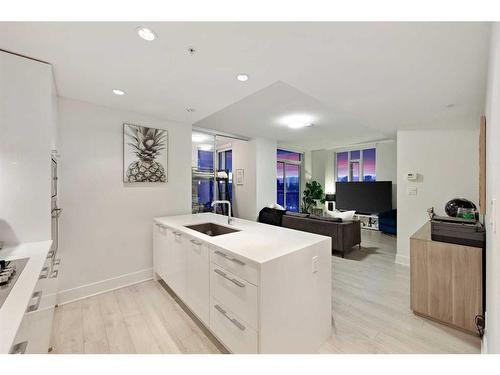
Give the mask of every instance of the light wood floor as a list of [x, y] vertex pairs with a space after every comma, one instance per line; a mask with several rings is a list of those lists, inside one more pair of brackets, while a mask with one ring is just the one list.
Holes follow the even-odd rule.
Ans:
[[[334, 324], [332, 337], [322, 346], [319, 353], [480, 353], [480, 340], [473, 336], [416, 316], [409, 310], [409, 268], [394, 263], [396, 244], [395, 238], [376, 232], [362, 231], [362, 249], [353, 251], [343, 259], [336, 256], [332, 257], [333, 278], [333, 310]], [[157, 282], [152, 280], [61, 306], [56, 309], [52, 339], [53, 353], [220, 353], [223, 349], [205, 330], [200, 328], [193, 320]]]

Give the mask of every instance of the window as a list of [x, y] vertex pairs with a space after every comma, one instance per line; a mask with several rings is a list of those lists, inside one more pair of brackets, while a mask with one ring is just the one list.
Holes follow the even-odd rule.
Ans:
[[232, 170], [232, 150], [218, 151], [218, 171], [225, 171], [228, 175], [227, 186], [224, 180], [219, 180], [219, 193], [223, 199], [228, 200], [232, 202], [232, 175], [233, 177]]
[[301, 154], [294, 152], [278, 149], [277, 152], [277, 203], [281, 205], [290, 211], [298, 212], [300, 207], [300, 172]]
[[354, 182], [359, 181], [366, 181], [364, 182], [376, 181], [376, 148], [369, 148], [371, 149], [345, 151], [336, 153], [336, 174], [338, 182], [345, 182], [350, 181]]
[[[198, 185], [197, 192], [198, 203], [204, 207], [204, 210], [209, 211], [211, 210], [211, 203], [213, 199], [214, 193], [214, 184], [212, 179], [206, 179], [198, 181]], [[210, 151], [198, 149], [198, 170], [213, 173], [213, 157], [214, 159], [213, 151]]]

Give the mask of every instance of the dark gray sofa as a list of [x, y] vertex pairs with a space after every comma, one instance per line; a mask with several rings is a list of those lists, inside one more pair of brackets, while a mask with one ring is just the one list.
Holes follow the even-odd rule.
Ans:
[[287, 213], [282, 218], [282, 226], [289, 228], [332, 237], [332, 255], [334, 251], [341, 252], [342, 257], [356, 245], [361, 245], [361, 226], [359, 221], [339, 222], [332, 219], [323, 217], [291, 215]]
[[307, 214], [302, 214], [286, 211], [286, 212], [270, 208], [264, 208], [259, 214], [259, 221], [268, 224], [275, 225], [322, 235], [328, 236], [332, 238], [332, 254], [336, 251], [341, 253], [343, 258], [347, 251], [351, 250], [356, 245], [361, 245], [361, 226], [359, 221], [352, 221], [344, 222], [340, 219], [325, 217], [320, 217]]

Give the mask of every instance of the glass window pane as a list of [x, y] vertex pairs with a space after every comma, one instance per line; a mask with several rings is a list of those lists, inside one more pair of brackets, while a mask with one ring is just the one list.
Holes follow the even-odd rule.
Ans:
[[277, 200], [276, 202], [282, 206], [284, 206], [284, 163], [282, 162], [278, 162], [277, 165]]
[[363, 180], [366, 181], [376, 181], [376, 148], [373, 148], [369, 149], [363, 150]]
[[301, 159], [301, 154], [296, 152], [289, 151], [280, 149], [278, 149], [277, 152], [277, 158], [283, 160], [296, 161], [300, 161]]
[[340, 152], [336, 154], [337, 158], [337, 181], [342, 182], [347, 182], [348, 180], [348, 152]]
[[350, 163], [351, 167], [351, 181], [356, 182], [357, 180], [358, 182], [360, 177], [360, 173], [359, 166], [360, 168], [359, 162], [352, 162]]
[[350, 151], [350, 159], [353, 160], [359, 160], [360, 158], [360, 151], [358, 150], [354, 150], [356, 151]]
[[298, 212], [299, 210], [300, 181], [300, 170], [299, 165], [291, 164], [285, 164], [286, 188], [286, 210]]
[[205, 170], [213, 170], [214, 164], [213, 159], [215, 154], [211, 151], [207, 151], [198, 149], [198, 168]]

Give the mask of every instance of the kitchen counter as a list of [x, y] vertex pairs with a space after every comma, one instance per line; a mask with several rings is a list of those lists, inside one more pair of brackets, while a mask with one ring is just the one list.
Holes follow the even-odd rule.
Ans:
[[22, 271], [8, 297], [0, 309], [0, 354], [8, 353], [13, 343], [29, 302], [32, 296], [33, 291], [45, 262], [52, 243], [52, 241], [47, 241], [25, 243], [14, 246], [6, 247], [0, 251], [0, 259], [5, 260], [24, 258], [29, 258], [28, 262]]
[[[330, 237], [260, 223], [236, 218], [233, 218], [232, 224], [228, 225], [226, 216], [210, 213], [201, 213], [176, 216], [155, 218], [155, 222], [169, 227], [173, 229], [180, 230], [205, 242], [243, 257], [254, 262], [261, 264], [282, 256], [295, 252], [323, 241], [328, 241], [330, 247]], [[240, 231], [233, 233], [212, 237], [185, 227], [187, 225], [201, 224], [201, 223], [213, 222]]]
[[[309, 233], [235, 218], [229, 226], [226, 216], [208, 213], [157, 218], [153, 221], [153, 264], [155, 279], [162, 279], [177, 296], [219, 341], [232, 353], [315, 353], [331, 334], [331, 238]], [[239, 231], [216, 236], [210, 236], [186, 227], [204, 223], [213, 223]]]

